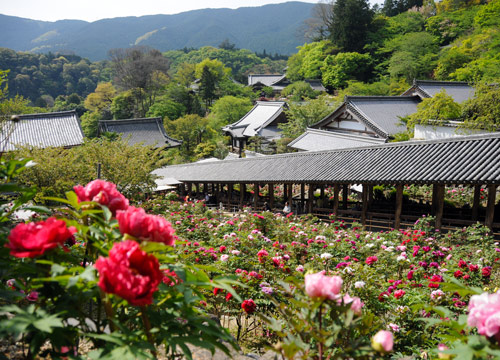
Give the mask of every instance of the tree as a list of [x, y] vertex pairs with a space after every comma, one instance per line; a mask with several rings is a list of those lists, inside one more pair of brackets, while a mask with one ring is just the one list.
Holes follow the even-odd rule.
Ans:
[[231, 70], [223, 65], [221, 61], [217, 60], [211, 60], [207, 58], [196, 65], [195, 72], [197, 78], [200, 79], [200, 96], [205, 102], [206, 111], [208, 110], [214, 100], [218, 98], [217, 90], [218, 90], [222, 81], [229, 77]]
[[362, 54], [355, 52], [343, 52], [345, 53], [340, 53], [334, 56], [331, 55], [326, 58], [322, 69], [323, 73], [322, 81], [325, 86], [331, 89], [338, 89], [347, 86], [348, 80], [355, 80], [366, 81], [370, 76], [371, 64], [372, 60], [369, 54]]
[[167, 72], [169, 68], [169, 61], [157, 50], [144, 47], [135, 47], [128, 49], [115, 49], [110, 51], [110, 57], [113, 64], [115, 75], [115, 83], [124, 90], [130, 90], [133, 97], [136, 103], [135, 112], [135, 116], [144, 117], [150, 107], [154, 102], [159, 90], [168, 83], [168, 79]]
[[286, 87], [281, 91], [281, 96], [289, 98], [293, 101], [300, 101], [306, 99], [306, 98], [311, 99], [316, 98], [320, 92], [316, 91], [311, 88], [310, 84], [304, 81], [299, 81], [291, 84]]
[[213, 106], [212, 106], [210, 115], [212, 128], [217, 129], [229, 124], [233, 123], [237, 121], [245, 115], [252, 107], [252, 103], [249, 99], [243, 98], [239, 98], [232, 96], [224, 96], [217, 100]]
[[86, 108], [92, 111], [102, 112], [102, 111], [110, 108], [113, 99], [116, 95], [116, 90], [110, 82], [98, 84], [94, 92], [88, 95], [85, 100], [84, 104]]
[[462, 113], [464, 121], [463, 126], [464, 128], [475, 129], [479, 128], [491, 131], [498, 131], [500, 127], [500, 86], [497, 84], [494, 85], [480, 84], [476, 87], [475, 97], [463, 103], [463, 113]]
[[200, 81], [200, 94], [202, 98], [205, 102], [205, 108], [207, 109], [211, 106], [212, 102], [216, 97], [216, 79], [214, 74], [210, 70], [207, 65], [203, 69], [202, 75]]
[[366, 42], [367, 35], [373, 16], [373, 12], [370, 8], [367, 0], [336, 0], [331, 6], [331, 10], [329, 30], [329, 37], [331, 41], [345, 51], [352, 52], [362, 51]]
[[310, 100], [304, 104], [300, 103], [291, 103], [289, 109], [285, 110], [288, 118], [288, 122], [279, 125], [277, 126], [283, 130], [283, 137], [288, 138], [295, 138], [303, 133], [307, 128], [309, 126], [319, 121], [332, 112], [331, 103], [331, 98], [325, 95], [313, 100]]
[[382, 11], [385, 15], [390, 16], [394, 16], [398, 14], [403, 13], [414, 7], [421, 7], [423, 4], [423, 0], [385, 0]]
[[207, 131], [208, 119], [200, 117], [199, 115], [190, 114], [172, 121], [170, 121], [165, 124], [170, 136], [183, 141], [182, 147], [189, 155], [192, 151], [194, 146], [202, 142], [203, 136]]
[[456, 103], [451, 96], [446, 93], [444, 89], [442, 91], [436, 94], [431, 98], [427, 98], [417, 105], [417, 111], [407, 117], [407, 124], [408, 128], [412, 128], [417, 124], [429, 124], [430, 121], [435, 120], [456, 120], [460, 118], [462, 110], [460, 104]]
[[322, 76], [322, 68], [324, 60], [327, 56], [339, 52], [328, 39], [323, 41], [315, 42], [298, 47], [299, 51], [290, 57], [287, 64], [287, 78], [292, 81], [296, 81], [306, 79], [320, 79]]

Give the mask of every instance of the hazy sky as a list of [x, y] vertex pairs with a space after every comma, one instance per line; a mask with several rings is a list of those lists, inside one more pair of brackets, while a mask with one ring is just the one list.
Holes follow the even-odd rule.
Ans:
[[[170, 0], [86, 0], [82, 1], [70, 0], [0, 0], [0, 14], [9, 15], [38, 20], [53, 21], [65, 19], [76, 19], [80, 20], [93, 21], [105, 18], [121, 17], [126, 16], [136, 16], [160, 14], [174, 14], [195, 9], [212, 8], [236, 8], [250, 6], [260, 6], [266, 4], [287, 2], [287, 0]], [[303, 2], [317, 3], [319, 0], [299, 0]]]

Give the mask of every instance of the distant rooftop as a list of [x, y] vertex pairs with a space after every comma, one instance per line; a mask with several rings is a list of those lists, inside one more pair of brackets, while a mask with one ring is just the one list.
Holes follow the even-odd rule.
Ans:
[[334, 131], [321, 130], [308, 128], [303, 134], [288, 144], [289, 147], [305, 151], [319, 151], [340, 149], [347, 148], [354, 148], [385, 143], [385, 139], [375, 138], [342, 133]]
[[162, 119], [158, 117], [156, 118], [126, 119], [127, 120], [109, 120], [99, 121], [99, 127], [101, 132], [112, 132], [121, 134], [123, 139], [127, 141], [129, 145], [133, 145], [141, 143], [146, 146], [163, 147], [175, 147], [180, 146], [182, 142], [168, 136], [163, 126]]
[[[242, 118], [238, 121], [223, 128], [223, 130], [231, 133], [233, 137], [239, 138], [244, 137], [251, 137], [256, 135], [275, 120], [283, 113], [285, 102], [274, 102], [258, 101], [254, 107]], [[276, 136], [276, 134], [272, 133]]]
[[473, 97], [475, 93], [475, 89], [467, 82], [449, 81], [418, 80], [414, 80], [413, 86], [401, 95], [417, 95], [423, 98], [431, 98], [444, 89], [447, 94], [453, 98], [455, 102], [461, 103]]
[[265, 86], [270, 86], [274, 83], [284, 78], [286, 76], [282, 74], [249, 74], [248, 77], [248, 86], [251, 86], [255, 85], [259, 83]]
[[75, 111], [58, 112], [35, 114], [19, 115], [19, 122], [8, 122], [4, 125], [0, 134], [0, 148], [6, 151], [10, 151], [14, 150], [19, 146], [27, 146], [43, 148], [52, 147], [71, 147], [79, 145], [83, 143], [84, 135], [81, 128], [79, 118]]

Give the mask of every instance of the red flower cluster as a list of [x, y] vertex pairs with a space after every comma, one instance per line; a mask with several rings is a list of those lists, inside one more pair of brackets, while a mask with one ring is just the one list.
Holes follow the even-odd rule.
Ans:
[[88, 183], [84, 188], [80, 185], [74, 187], [74, 190], [78, 197], [79, 202], [86, 201], [93, 201], [108, 207], [114, 216], [117, 210], [126, 210], [129, 205], [129, 201], [116, 188], [115, 184], [98, 179]]
[[52, 217], [44, 221], [34, 223], [20, 224], [13, 229], [8, 237], [9, 243], [6, 244], [6, 247], [10, 248], [10, 255], [21, 258], [28, 257], [32, 258], [43, 254], [48, 250], [52, 249], [58, 246], [62, 246], [66, 240], [70, 239], [77, 230], [73, 227], [67, 227], [64, 221]]
[[251, 299], [246, 299], [248, 300], [244, 300], [241, 306], [244, 311], [248, 314], [253, 314], [251, 313], [255, 312], [257, 306], [255, 302]]
[[174, 230], [169, 222], [160, 216], [150, 215], [146, 214], [145, 210], [141, 208], [136, 208], [131, 206], [124, 210], [117, 211], [116, 216], [119, 224], [120, 232], [123, 234], [128, 234], [140, 240], [143, 240], [157, 242], [161, 242], [170, 246], [175, 246]]
[[369, 265], [370, 265], [378, 261], [378, 260], [377, 256], [370, 256], [366, 259], [365, 263]]
[[99, 287], [107, 293], [115, 294], [126, 300], [131, 304], [137, 306], [142, 306], [151, 304], [153, 295], [163, 278], [163, 274], [160, 270], [158, 261], [156, 257], [141, 250], [138, 243], [134, 241], [127, 240], [119, 243], [115, 243], [109, 253], [109, 258], [99, 257], [95, 265], [99, 273]]

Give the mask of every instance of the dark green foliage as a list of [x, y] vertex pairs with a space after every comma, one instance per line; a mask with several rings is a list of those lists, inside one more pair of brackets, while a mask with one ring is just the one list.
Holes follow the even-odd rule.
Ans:
[[373, 16], [373, 12], [370, 8], [367, 0], [336, 0], [333, 6], [331, 16], [331, 24], [329, 29], [330, 37], [333, 43], [345, 51], [361, 51], [366, 43], [366, 38]]
[[394, 16], [401, 13], [405, 12], [409, 9], [416, 7], [421, 7], [423, 4], [423, 0], [385, 0], [382, 11], [383, 11], [385, 15], [390, 16]]

